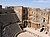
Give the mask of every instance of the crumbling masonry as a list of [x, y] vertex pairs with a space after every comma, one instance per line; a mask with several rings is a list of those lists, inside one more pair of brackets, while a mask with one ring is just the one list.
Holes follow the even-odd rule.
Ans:
[[[43, 26], [47, 27], [48, 30], [50, 27], [50, 10], [48, 11], [43, 9], [42, 11], [40, 8], [32, 8], [20, 6], [13, 6], [2, 8], [1, 4], [0, 6], [0, 37], [13, 37], [17, 32], [19, 32], [23, 30], [23, 28], [29, 27], [34, 28], [36, 29], [34, 30], [38, 29]], [[13, 36], [12, 36], [12, 35], [13, 35]]]

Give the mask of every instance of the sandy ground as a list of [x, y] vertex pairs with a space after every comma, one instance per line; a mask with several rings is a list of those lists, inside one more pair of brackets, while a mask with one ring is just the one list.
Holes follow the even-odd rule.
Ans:
[[17, 36], [20, 37], [50, 37], [50, 33], [46, 34], [44, 33], [46, 32], [40, 32], [40, 29], [36, 30], [32, 28], [25, 28], [23, 29], [28, 31], [23, 33], [22, 33]]

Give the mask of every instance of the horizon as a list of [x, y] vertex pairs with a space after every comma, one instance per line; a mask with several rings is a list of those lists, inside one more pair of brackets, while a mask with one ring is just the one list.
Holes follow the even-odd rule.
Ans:
[[2, 5], [2, 7], [11, 6], [22, 6], [35, 8], [50, 8], [50, 0], [0, 0], [0, 5]]

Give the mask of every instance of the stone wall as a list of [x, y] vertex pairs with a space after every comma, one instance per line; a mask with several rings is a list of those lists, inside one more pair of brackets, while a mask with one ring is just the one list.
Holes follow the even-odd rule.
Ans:
[[[46, 25], [49, 24], [48, 13], [47, 11], [43, 10], [42, 10], [39, 8], [34, 8], [36, 9], [29, 8], [28, 13], [29, 13], [28, 18], [29, 19], [31, 23], [34, 23], [34, 22], [41, 25], [42, 27], [42, 25]], [[33, 24], [31, 24], [33, 25], [35, 24]]]
[[11, 12], [6, 10], [6, 14], [5, 11], [3, 11], [5, 10], [1, 11], [5, 13], [1, 14], [0, 15], [0, 31], [1, 29], [0, 34], [1, 34], [0, 37], [2, 34], [2, 37], [12, 37], [17, 33], [20, 31], [21, 31], [21, 29], [18, 23], [20, 22], [20, 21], [16, 13], [13, 13], [14, 11], [11, 13]]
[[23, 6], [16, 6], [15, 8], [14, 6], [14, 11], [15, 11], [17, 15], [21, 22], [22, 20], [22, 18]]

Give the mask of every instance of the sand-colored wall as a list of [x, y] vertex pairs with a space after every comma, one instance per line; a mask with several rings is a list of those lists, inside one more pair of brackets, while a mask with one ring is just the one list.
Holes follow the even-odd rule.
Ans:
[[[28, 19], [31, 20], [31, 21], [36, 23], [37, 22], [42, 25], [46, 25], [50, 23], [49, 22], [48, 15], [46, 11], [33, 9], [30, 8], [28, 11], [29, 13]], [[31, 23], [31, 26], [34, 27], [34, 26], [37, 27], [37, 25]], [[43, 22], [44, 19], [42, 18], [45, 18], [45, 22]]]

